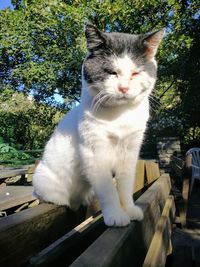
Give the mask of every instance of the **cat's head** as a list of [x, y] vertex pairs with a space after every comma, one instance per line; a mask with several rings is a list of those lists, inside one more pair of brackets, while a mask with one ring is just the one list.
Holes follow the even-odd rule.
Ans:
[[154, 57], [156, 53], [158, 46], [164, 35], [164, 29], [151, 33], [136, 35], [121, 33], [108, 33], [100, 32], [95, 26], [88, 24], [85, 31], [87, 42], [88, 54], [83, 64], [83, 79], [89, 91], [89, 92], [100, 105], [114, 105], [125, 104], [128, 102], [137, 103], [141, 101], [150, 94], [155, 84], [157, 73], [157, 65]]

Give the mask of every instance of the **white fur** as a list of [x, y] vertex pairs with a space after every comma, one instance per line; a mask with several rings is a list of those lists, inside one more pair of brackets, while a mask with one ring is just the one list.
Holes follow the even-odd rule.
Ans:
[[[112, 95], [106, 100], [107, 104], [96, 106], [96, 109], [93, 108], [94, 100], [94, 92], [90, 92], [87, 83], [83, 80], [81, 100], [81, 104], [66, 114], [59, 124], [46, 146], [43, 157], [38, 166], [33, 178], [33, 183], [36, 195], [46, 201], [77, 208], [81, 204], [85, 204], [89, 203], [94, 195], [98, 196], [102, 210], [105, 223], [109, 226], [126, 226], [132, 219], [140, 220], [144, 217], [140, 208], [134, 205], [132, 197], [134, 180], [135, 168], [146, 125], [149, 115], [149, 110], [148, 97], [156, 81], [143, 70], [138, 70], [129, 57], [125, 56], [124, 58], [118, 59], [113, 63], [118, 66], [118, 76], [111, 75], [105, 83], [104, 91]], [[125, 83], [130, 88], [125, 98], [118, 90], [119, 83]], [[132, 71], [141, 71], [137, 77], [130, 78]], [[112, 173], [115, 173], [116, 187], [114, 185], [112, 179]], [[149, 88], [145, 92], [143, 88]]]

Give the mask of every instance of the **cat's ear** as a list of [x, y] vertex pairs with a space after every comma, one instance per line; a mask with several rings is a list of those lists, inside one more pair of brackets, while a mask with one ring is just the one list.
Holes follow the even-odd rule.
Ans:
[[91, 24], [87, 24], [85, 27], [85, 34], [87, 41], [87, 46], [88, 50], [93, 50], [97, 48], [105, 42], [105, 40], [102, 33], [93, 25]]
[[142, 41], [143, 43], [144, 48], [146, 57], [150, 59], [154, 57], [156, 54], [158, 47], [160, 43], [163, 38], [165, 31], [165, 29], [161, 29], [161, 30], [156, 31], [152, 33], [146, 33]]

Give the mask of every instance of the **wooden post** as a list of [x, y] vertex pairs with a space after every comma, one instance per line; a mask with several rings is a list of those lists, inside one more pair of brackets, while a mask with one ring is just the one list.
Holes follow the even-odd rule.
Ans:
[[166, 201], [162, 214], [156, 226], [156, 230], [147, 254], [143, 264], [143, 267], [164, 267], [165, 265], [167, 255], [170, 247], [171, 231], [171, 222], [170, 217], [174, 217], [175, 213], [174, 199], [170, 195]]
[[132, 192], [136, 192], [140, 190], [144, 187], [145, 171], [144, 165], [145, 167], [145, 161], [143, 160], [138, 160], [136, 168], [135, 180], [134, 191]]

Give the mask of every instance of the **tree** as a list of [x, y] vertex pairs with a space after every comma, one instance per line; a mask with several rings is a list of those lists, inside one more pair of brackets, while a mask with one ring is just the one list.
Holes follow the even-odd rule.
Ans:
[[200, 4], [198, 0], [166, 0], [162, 1], [148, 0], [127, 1], [119, 0], [92, 0], [88, 1], [76, 0], [52, 0], [48, 1], [42, 0], [13, 0], [14, 10], [7, 9], [0, 11], [0, 22], [2, 26], [0, 30], [0, 62], [1, 88], [8, 86], [15, 90], [31, 93], [35, 99], [52, 104], [54, 92], [58, 92], [65, 98], [67, 103], [72, 100], [79, 100], [81, 64], [86, 52], [86, 48], [83, 25], [88, 19], [102, 30], [135, 33], [145, 32], [155, 29], [165, 27], [167, 33], [158, 53], [159, 66], [158, 79], [154, 97], [151, 97], [152, 107], [152, 130], [155, 136], [168, 132], [168, 135], [178, 135], [187, 142], [193, 139], [200, 140], [199, 91], [199, 71], [200, 57], [199, 53], [200, 33], [199, 29], [200, 21]]
[[44, 104], [39, 104], [35, 101], [21, 92], [16, 92], [11, 89], [7, 88], [1, 92], [0, 97], [0, 137], [2, 137], [4, 142], [18, 149], [24, 150], [29, 149], [35, 149], [43, 147], [46, 141], [47, 141], [55, 126], [63, 115], [63, 112], [54, 107], [49, 106]]
[[44, 0], [39, 0], [35, 1], [12, 1], [16, 8], [15, 10], [6, 9], [1, 11], [0, 22], [2, 26], [0, 34], [1, 49], [0, 60], [0, 74], [4, 85], [7, 84], [16, 90], [22, 90], [27, 93], [32, 93], [36, 99], [51, 102], [53, 95], [57, 91], [66, 98], [66, 97], [75, 99], [79, 95], [80, 85], [81, 59], [83, 56], [84, 45], [83, 36], [83, 11], [72, 5], [65, 4], [61, 1], [49, 1], [48, 5]]

